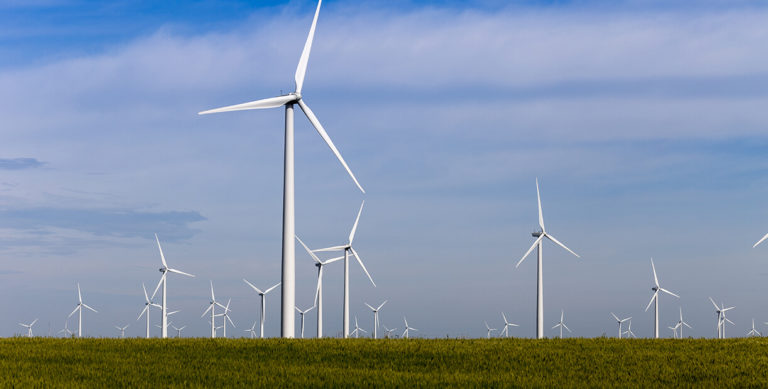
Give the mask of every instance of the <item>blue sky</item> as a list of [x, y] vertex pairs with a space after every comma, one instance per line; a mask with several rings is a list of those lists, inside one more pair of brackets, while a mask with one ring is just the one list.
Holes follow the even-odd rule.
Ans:
[[[663, 286], [682, 295], [681, 301], [662, 300], [662, 328], [672, 323], [681, 305], [697, 337], [715, 334], [709, 295], [736, 307], [730, 334], [747, 333], [751, 318], [767, 321], [763, 292], [768, 248], [750, 248], [768, 229], [766, 137], [768, 76], [764, 51], [766, 6], [752, 2], [594, 2], [508, 2], [482, 1], [326, 2], [321, 15], [303, 94], [368, 192], [362, 197], [306, 120], [296, 115], [297, 232], [312, 247], [344, 243], [361, 200], [367, 200], [355, 243], [378, 285], [373, 289], [356, 266], [352, 271], [352, 307], [366, 328], [373, 317], [363, 304], [390, 300], [380, 315], [383, 324], [402, 328], [402, 315], [425, 336], [484, 336], [483, 321], [500, 322], [502, 309], [520, 326], [513, 335], [534, 336], [535, 262], [513, 266], [532, 242], [530, 232], [536, 226], [535, 177], [540, 178], [547, 229], [582, 256], [579, 261], [553, 246], [545, 248], [545, 321], [555, 323], [565, 308], [567, 324], [579, 337], [614, 333], [610, 312], [634, 318], [633, 331], [649, 337], [652, 315], [642, 312], [651, 295], [650, 257], [654, 257]], [[293, 89], [293, 74], [314, 8], [312, 1], [238, 2], [104, 2], [39, 0], [0, 2], [0, 115], [3, 119], [0, 164], [0, 288], [5, 296], [0, 332], [4, 337], [22, 331], [16, 323], [41, 318], [37, 333], [60, 329], [75, 303], [75, 283], [80, 281], [87, 302], [101, 312], [86, 317], [86, 331], [93, 336], [114, 336], [113, 324], [132, 323], [128, 335], [140, 335], [141, 283], [156, 284], [160, 262], [151, 236], [158, 232], [171, 265], [199, 276], [194, 279], [170, 279], [170, 302], [190, 335], [206, 336], [207, 322], [199, 317], [206, 306], [208, 281], [213, 280], [218, 296], [232, 299], [238, 335], [257, 318], [257, 299], [240, 278], [266, 287], [279, 279], [282, 160], [282, 114], [279, 110], [199, 117], [197, 111], [271, 96]], [[326, 273], [326, 326], [332, 334], [340, 329], [341, 266]], [[297, 250], [298, 305], [311, 304], [315, 271], [308, 257]], [[278, 294], [269, 303], [267, 334], [278, 334]]]

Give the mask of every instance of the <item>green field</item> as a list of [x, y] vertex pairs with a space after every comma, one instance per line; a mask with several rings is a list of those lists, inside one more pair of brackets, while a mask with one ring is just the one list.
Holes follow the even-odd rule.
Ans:
[[413, 339], [385, 340], [357, 339], [290, 340], [202, 339], [86, 339], [8, 338], [0, 340], [0, 386], [135, 387], [166, 386], [201, 387], [266, 386], [345, 386], [350, 387], [391, 386], [409, 387], [413, 386], [496, 387], [504, 386], [547, 387], [595, 386], [600, 387], [660, 386], [669, 387], [687, 386], [768, 387], [768, 339], [706, 340], [702, 339], [672, 340], [567, 339], [563, 340], [497, 339]]

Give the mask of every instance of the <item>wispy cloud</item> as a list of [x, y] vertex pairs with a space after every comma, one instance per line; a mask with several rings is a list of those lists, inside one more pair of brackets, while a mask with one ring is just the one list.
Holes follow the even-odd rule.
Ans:
[[18, 158], [10, 159], [0, 158], [0, 169], [5, 170], [21, 170], [25, 169], [38, 168], [47, 164], [34, 158]]

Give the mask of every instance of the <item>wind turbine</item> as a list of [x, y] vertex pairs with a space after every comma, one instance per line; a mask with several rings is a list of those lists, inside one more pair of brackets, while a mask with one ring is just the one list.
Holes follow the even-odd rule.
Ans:
[[315, 265], [318, 269], [318, 275], [315, 299], [315, 304], [317, 307], [317, 337], [321, 339], [323, 331], [323, 300], [322, 296], [323, 292], [322, 283], [324, 266], [345, 258], [341, 256], [324, 261], [320, 260], [298, 236], [295, 237], [315, 262]]
[[565, 328], [570, 334], [571, 330], [565, 325], [564, 320], [564, 312], [565, 311], [561, 310], [561, 318], [559, 323], [552, 327], [552, 329], [558, 328], [559, 326], [560, 330], [560, 339], [564, 338], [563, 337], [563, 328]]
[[385, 326], [383, 326], [383, 327], [385, 331], [385, 338], [388, 339], [391, 337], [392, 332], [393, 332], [398, 328], [394, 328], [390, 329]]
[[545, 237], [559, 246], [563, 248], [578, 258], [581, 257], [551, 235], [546, 232], [543, 218], [538, 179], [536, 179], [536, 183], [538, 207], [539, 224], [541, 231], [533, 232], [532, 236], [537, 238], [533, 244], [516, 265], [516, 269], [520, 265], [535, 248], [537, 248], [538, 265], [537, 270], [537, 338], [544, 338], [544, 328], [543, 320], [544, 316], [543, 309], [543, 255], [542, 251], [543, 247], [543, 240]]
[[622, 335], [622, 326], [623, 322], [630, 320], [631, 320], [632, 317], [630, 317], [623, 319], [619, 319], [612, 311], [611, 314], [613, 317], [617, 322], [619, 326], [619, 339], [621, 339]]
[[636, 338], [635, 334], [631, 331], [631, 319], [628, 323], [627, 331], [624, 332], [624, 334], [626, 334], [629, 339], [630, 335], [632, 338]]
[[301, 322], [301, 337], [303, 340], [304, 336], [304, 322], [305, 314], [315, 308], [314, 304], [313, 306], [307, 309], [302, 311], [297, 307], [295, 307], [296, 311], [300, 314], [301, 318], [300, 320]]
[[682, 308], [680, 306], [680, 319], [678, 323], [679, 326], [680, 324], [680, 331], [679, 335], [682, 340], [683, 336], [683, 326], [690, 328], [688, 329], [692, 329], [692, 328], [689, 324], [684, 321], [682, 312]]
[[722, 338], [725, 339], [726, 337], [726, 323], [731, 323], [729, 324], [736, 325], [731, 320], [727, 319], [726, 314], [727, 311], [735, 307], [724, 308], [725, 306], [721, 301], [721, 306], [723, 307], [722, 312], [722, 329], [721, 327], [722, 334]]
[[162, 331], [161, 334], [162, 338], [167, 338], [167, 328], [168, 324], [167, 319], [168, 314], [167, 311], [167, 273], [175, 273], [191, 277], [195, 277], [195, 276], [173, 268], [169, 268], [166, 262], [157, 234], [155, 234], [156, 240], [160, 254], [162, 263], [162, 268], [158, 269], [162, 274], [160, 281], [152, 295], [154, 297], [162, 283], [163, 289], [163, 294], [161, 307], [162, 311], [161, 324]]
[[378, 316], [379, 310], [387, 303], [387, 299], [376, 308], [366, 303], [364, 304], [367, 306], [373, 311], [374, 315], [374, 327], [373, 331], [374, 339], [377, 339], [377, 330], [379, 326], [379, 321]]
[[312, 251], [317, 252], [342, 251], [344, 252], [344, 291], [343, 314], [343, 333], [345, 338], [349, 338], [349, 256], [350, 252], [355, 257], [374, 287], [376, 287], [376, 285], [359, 256], [352, 246], [356, 231], [364, 205], [364, 200], [361, 204], [357, 217], [348, 238], [348, 244], [337, 246], [314, 250]]
[[360, 332], [367, 333], [367, 331], [366, 331], [360, 327], [359, 327], [357, 318], [355, 315], [355, 328], [353, 332], [352, 331], [352, 335], [353, 333], [355, 338], [359, 338], [359, 334]]
[[37, 319], [34, 320], [34, 321], [29, 324], [19, 323], [20, 326], [27, 328], [27, 337], [33, 337], [32, 326], [33, 328], [34, 324], [39, 320]]
[[226, 338], [227, 321], [229, 321], [233, 328], [236, 328], [234, 324], [228, 314], [231, 310], [229, 308], [231, 301], [231, 299], [229, 299], [227, 305], [225, 306], [218, 303], [215, 303], [224, 309], [224, 313], [216, 315], [218, 317], [224, 317], [223, 332], [223, 336]]
[[80, 287], [78, 282], [77, 286], [78, 292], [78, 303], [75, 309], [69, 314], [68, 318], [72, 316], [75, 312], [79, 312], [78, 321], [78, 337], [82, 337], [82, 311], [83, 307], [84, 307], [96, 313], [98, 312], [89, 306], [83, 303], [82, 298]]
[[490, 339], [491, 337], [492, 332], [497, 330], [498, 329], [492, 328], [488, 325], [487, 321], [484, 323], [487, 329], [487, 339]]
[[256, 334], [255, 328], [258, 323], [259, 322], [255, 321], [252, 327], [249, 329], [244, 330], [245, 332], [249, 332], [252, 339], [255, 338]]
[[295, 285], [295, 249], [293, 239], [295, 235], [294, 180], [294, 104], [298, 105], [348, 173], [362, 193], [365, 192], [327, 133], [313, 112], [304, 101], [301, 94], [314, 35], [322, 0], [319, 0], [310, 30], [295, 73], [295, 91], [286, 95], [200, 112], [199, 114], [205, 114], [232, 111], [274, 108], [285, 106], [284, 184], [283, 211], [283, 240], [282, 277], [281, 336], [291, 338], [295, 336], [294, 329]]
[[409, 332], [410, 330], [417, 331], [419, 331], [418, 330], [409, 326], [407, 322], [407, 320], [404, 316], [405, 329], [403, 333], [402, 337], [407, 338], [409, 337]]
[[[260, 338], [264, 338], [265, 309], [265, 297], [267, 293], [268, 293], [280, 285], [282, 284], [279, 283], [262, 292], [259, 288], [256, 287], [245, 279], [243, 279], [250, 287], [258, 293], [261, 298], [261, 304], [260, 327]], [[285, 291], [285, 289], [282, 290]]]
[[747, 336], [762, 336], [762, 334], [758, 331], [755, 329], [754, 318], [752, 320], [752, 329], [747, 334]]
[[161, 306], [152, 302], [150, 297], [148, 295], [144, 284], [142, 282], [142, 286], [145, 297], [145, 306], [138, 317], [137, 322], [142, 316], [142, 315], [146, 314], [146, 338], [150, 338], [150, 311], [152, 306], [159, 308], [161, 308]]
[[220, 304], [216, 301], [212, 284], [212, 281], [210, 281], [211, 293], [211, 300], [208, 308], [204, 312], [201, 317], [205, 316], [210, 310], [211, 316], [210, 322], [211, 326], [211, 338], [215, 338], [216, 336], [215, 317], [218, 317], [215, 313], [215, 306]]
[[115, 326], [116, 329], [121, 332], [121, 338], [125, 338], [125, 331], [129, 326], [129, 324], [128, 324], [123, 327]]
[[501, 333], [505, 333], [505, 337], [509, 337], [508, 332], [508, 330], [510, 326], [517, 327], [519, 326], [516, 324], [514, 324], [508, 321], [503, 311], [502, 313], [503, 319], [505, 324], [503, 329]]
[[723, 306], [718, 306], [710, 296], [709, 298], [716, 310], [717, 320], [717, 328], [718, 338], [725, 338], [725, 319], [732, 324], [734, 323], [725, 318], [725, 312], [736, 307], [725, 308], [724, 304]]
[[59, 333], [63, 333], [66, 335], [64, 336], [69, 336], [71, 337], [74, 333], [70, 330], [68, 328], [68, 321], [65, 321], [65, 324], [64, 329], [63, 329], [57, 332]]
[[669, 326], [667, 327], [673, 331], [673, 339], [676, 339], [677, 337], [677, 331], [680, 326], [679, 323], [674, 326]]
[[651, 305], [655, 300], [655, 316], [654, 337], [659, 339], [659, 290], [676, 297], [679, 298], [678, 295], [660, 287], [656, 272], [654, 263], [651, 257], [652, 271], [653, 269], [654, 280], [655, 286], [651, 288], [654, 292], [653, 296], [645, 310], [647, 312]]
[[187, 327], [185, 326], [181, 326], [183, 327], [178, 328], [172, 325], [171, 326], [172, 328], [177, 331], [177, 338], [180, 338], [181, 336], [181, 331]]

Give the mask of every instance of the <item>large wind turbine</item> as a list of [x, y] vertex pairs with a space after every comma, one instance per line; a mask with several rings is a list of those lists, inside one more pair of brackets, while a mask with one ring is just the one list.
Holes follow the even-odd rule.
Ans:
[[510, 322], [507, 319], [504, 313], [505, 312], [502, 312], [502, 316], [505, 324], [503, 330], [500, 332], [505, 334], [505, 337], [509, 337], [508, 332], [509, 326], [518, 327], [518, 325]]
[[[258, 293], [261, 298], [261, 304], [260, 327], [260, 338], [264, 338], [265, 309], [265, 297], [267, 293], [268, 293], [280, 285], [281, 285], [281, 282], [263, 291], [256, 287], [245, 279], [243, 279], [250, 287]], [[285, 291], [285, 289], [282, 290]]]
[[345, 338], [349, 337], [349, 255], [350, 253], [355, 257], [375, 288], [376, 285], [359, 256], [352, 246], [356, 231], [364, 205], [364, 201], [363, 200], [356, 219], [348, 238], [348, 244], [337, 246], [314, 250], [312, 251], [317, 252], [342, 251], [344, 252], [344, 292], [343, 315], [343, 333]]
[[156, 240], [160, 254], [162, 263], [162, 268], [158, 269], [162, 274], [160, 281], [152, 295], [154, 297], [162, 283], [163, 288], [162, 291], [163, 294], [161, 307], [162, 311], [161, 324], [161, 334], [162, 338], [167, 338], [168, 316], [167, 309], [167, 273], [175, 273], [191, 277], [195, 277], [195, 276], [176, 269], [169, 268], [166, 262], [157, 234], [155, 234]]
[[33, 337], [32, 327], [33, 327], [38, 320], [39, 319], [35, 319], [34, 321], [29, 324], [19, 323], [20, 326], [27, 328], [27, 337]]
[[533, 232], [532, 236], [537, 238], [533, 244], [517, 264], [516, 269], [520, 265], [535, 248], [537, 248], [538, 263], [537, 272], [537, 338], [544, 338], [543, 309], [543, 263], [542, 244], [545, 237], [566, 250], [578, 258], [580, 256], [574, 252], [545, 231], [538, 181], [536, 178], [536, 184], [538, 204], [538, 208], [539, 224], [541, 231]]
[[297, 307], [295, 307], [296, 311], [300, 314], [301, 318], [300, 320], [301, 326], [300, 325], [301, 333], [300, 331], [302, 340], [304, 337], [304, 324], [305, 314], [315, 308], [314, 304], [313, 306], [305, 310], [301, 310]]
[[571, 330], [565, 325], [564, 320], [564, 310], [561, 310], [561, 317], [560, 321], [556, 325], [551, 328], [554, 329], [559, 327], [560, 334], [559, 336], [561, 340], [563, 337], [563, 328], [565, 328], [570, 334]]
[[618, 331], [619, 337], [620, 340], [622, 336], [622, 326], [623, 322], [630, 320], [631, 320], [632, 317], [624, 318], [626, 319], [621, 319], [618, 317], [612, 312], [610, 313], [617, 322], [619, 327], [619, 329], [618, 327], [619, 333]]
[[374, 339], [377, 339], [377, 330], [379, 326], [379, 321], [378, 316], [380, 309], [387, 303], [387, 299], [376, 308], [375, 308], [367, 303], [364, 304], [369, 307], [373, 312], [374, 316], [374, 327], [373, 331]]
[[323, 270], [326, 265], [345, 258], [343, 256], [330, 259], [324, 261], [320, 260], [298, 236], [295, 237], [312, 258], [315, 262], [315, 265], [318, 269], [318, 275], [315, 299], [315, 304], [317, 307], [317, 337], [322, 339], [323, 329], [323, 289], [322, 285], [323, 277]]
[[310, 30], [295, 73], [295, 91], [286, 95], [200, 112], [199, 114], [204, 114], [233, 111], [274, 108], [285, 106], [284, 184], [283, 213], [282, 289], [281, 314], [281, 337], [294, 338], [295, 276], [295, 249], [293, 240], [295, 235], [294, 191], [294, 105], [297, 103], [308, 119], [346, 170], [361, 192], [365, 193], [361, 186], [327, 133], [313, 112], [304, 101], [301, 94], [314, 35], [322, 0], [319, 0]]
[[89, 306], [83, 303], [82, 298], [80, 287], [78, 282], [77, 286], [78, 292], [78, 303], [75, 309], [69, 314], [68, 318], [72, 316], [75, 312], [79, 312], [78, 321], [78, 337], [82, 337], [82, 311], [83, 307], [84, 307], [96, 313], [98, 312]]
[[159, 305], [154, 303], [148, 295], [144, 284], [142, 282], [142, 286], [145, 297], [145, 306], [138, 317], [137, 321], [144, 315], [146, 314], [146, 338], [150, 338], [150, 312], [152, 307], [163, 308]]
[[651, 288], [654, 292], [653, 296], [645, 310], [647, 312], [651, 305], [655, 300], [655, 316], [654, 337], [659, 339], [659, 290], [676, 297], [679, 298], [678, 295], [660, 287], [655, 268], [654, 262], [651, 257], [652, 271], [653, 269], [654, 280], [655, 286]]

